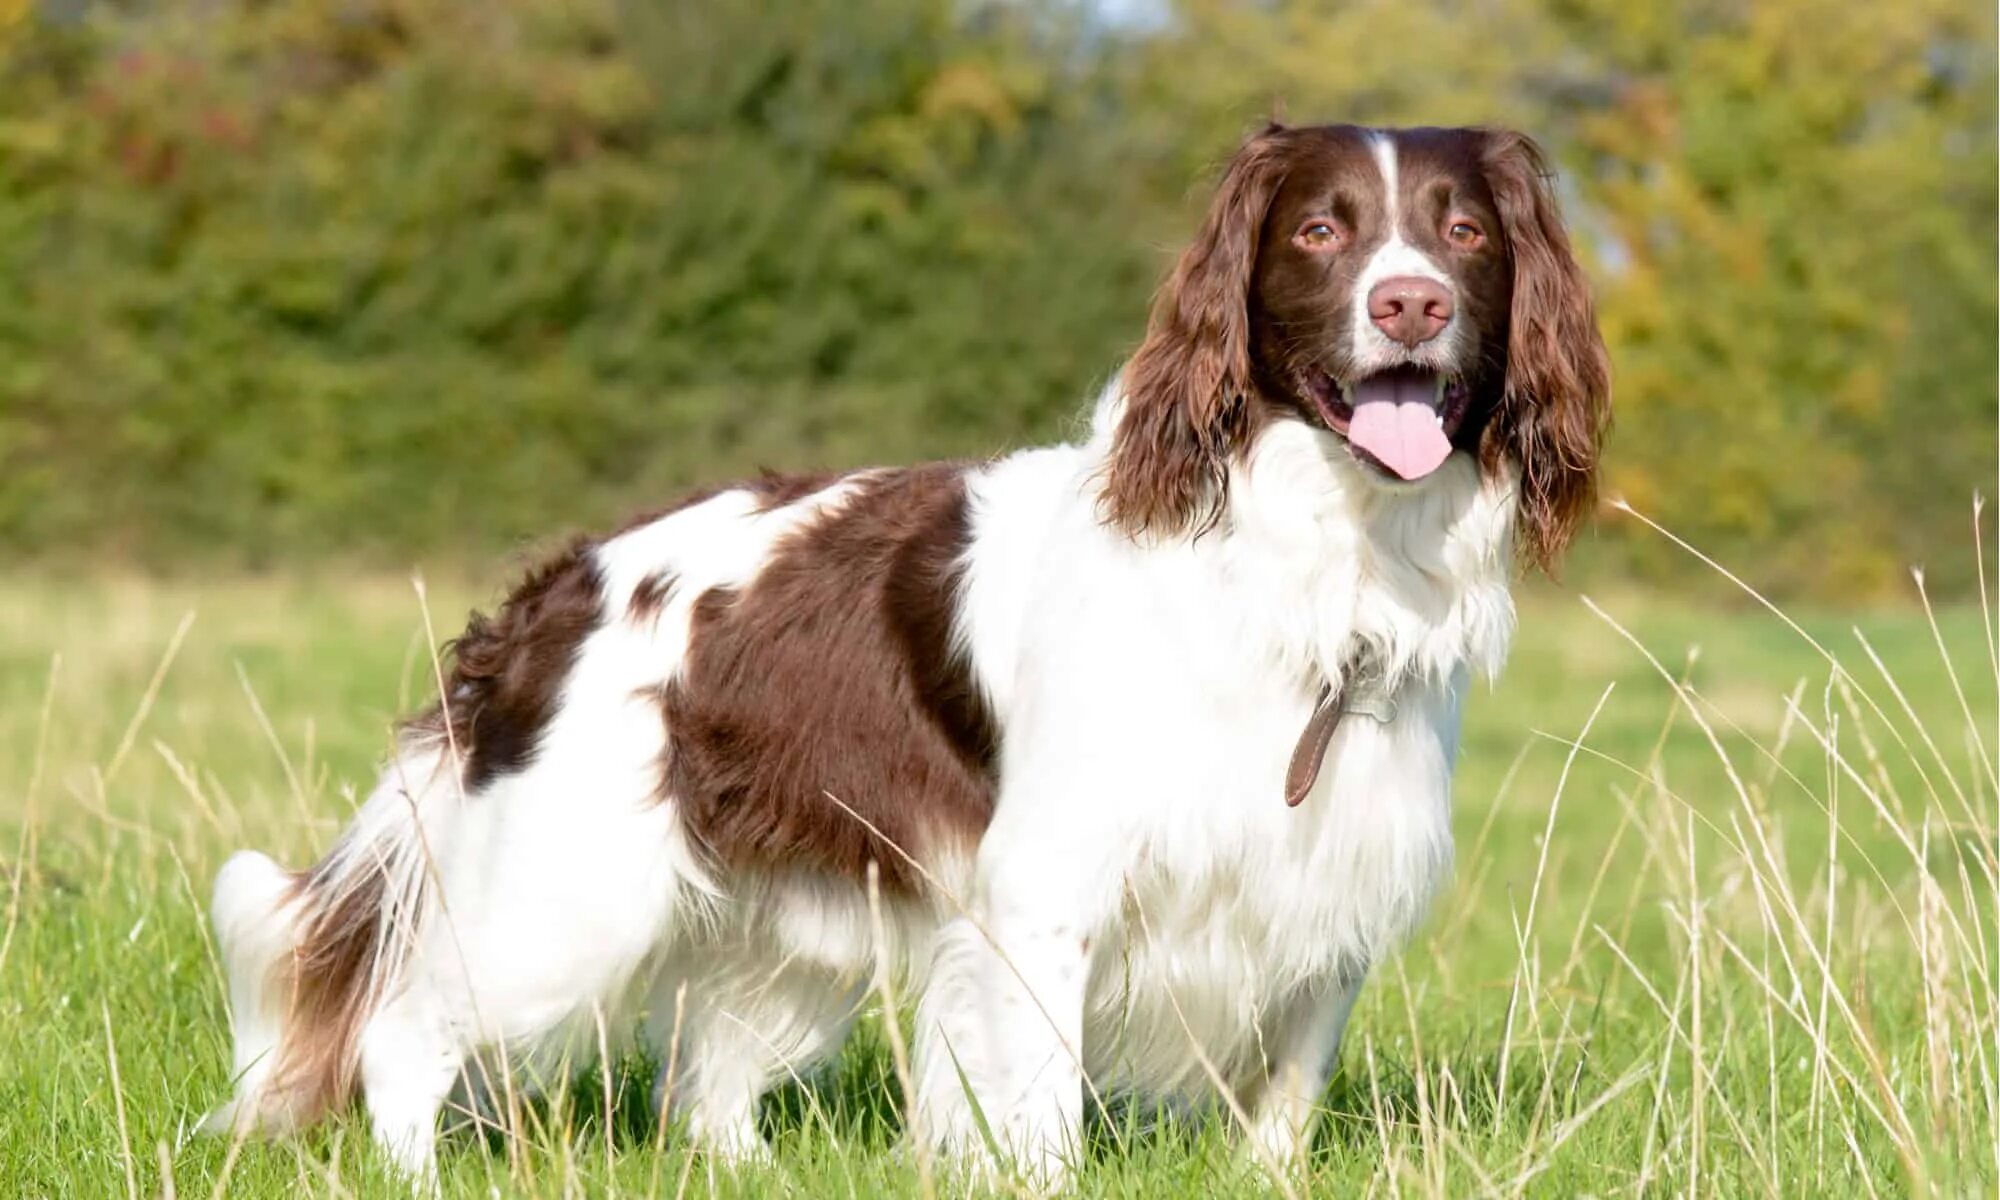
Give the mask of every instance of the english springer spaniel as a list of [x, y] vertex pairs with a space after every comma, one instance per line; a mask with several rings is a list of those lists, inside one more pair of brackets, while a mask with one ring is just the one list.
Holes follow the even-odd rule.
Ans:
[[376, 788], [323, 862], [297, 874], [250, 850], [233, 856], [216, 881], [212, 915], [230, 982], [237, 1091], [210, 1126], [243, 1133], [294, 1128], [361, 1093], [383, 1149], [412, 1174], [428, 1173], [444, 1102], [530, 1087], [576, 1037], [639, 1015], [664, 1064], [659, 1094], [697, 1143], [722, 1156], [759, 1153], [756, 1107], [766, 1089], [836, 1053], [879, 971], [896, 972], [917, 995], [913, 1130], [976, 1161], [990, 1137], [1031, 1177], [1052, 1183], [1072, 1165], [1087, 1095], [1200, 1102], [1222, 1086], [1267, 1160], [1299, 1155], [1363, 976], [1410, 930], [1449, 874], [1450, 782], [1469, 677], [1498, 670], [1511, 632], [1514, 562], [1551, 567], [1588, 511], [1609, 412], [1607, 358], [1537, 148], [1508, 131], [1270, 126], [1235, 154], [1200, 230], [1159, 294], [1145, 339], [1098, 401], [1087, 439], [985, 461], [761, 479], [709, 491], [555, 556], [452, 644], [437, 705], [408, 723]]

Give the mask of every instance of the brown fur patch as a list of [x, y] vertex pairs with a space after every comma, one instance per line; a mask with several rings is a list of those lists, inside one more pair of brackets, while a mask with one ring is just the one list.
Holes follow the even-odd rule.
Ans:
[[[464, 632], [446, 647], [449, 660], [444, 699], [408, 723], [415, 731], [444, 734], [443, 710], [450, 712], [450, 735], [463, 766], [463, 787], [469, 792], [530, 762], [559, 690], [582, 642], [604, 619], [602, 581], [591, 557], [599, 541], [581, 537], [530, 572], [491, 617], [473, 611]], [[729, 491], [747, 490], [756, 497], [758, 511], [769, 511], [826, 487], [841, 476], [830, 474], [786, 476], [766, 471], [753, 480], [698, 489], [627, 523], [617, 532], [626, 532]], [[670, 599], [675, 580], [670, 572], [658, 572], [639, 583], [628, 603], [632, 619], [651, 619]]]
[[1505, 396], [1487, 435], [1484, 458], [1490, 463], [1510, 454], [1520, 465], [1519, 550], [1527, 560], [1552, 575], [1564, 550], [1595, 506], [1598, 461], [1611, 423], [1609, 358], [1597, 326], [1589, 283], [1574, 257], [1552, 185], [1553, 173], [1536, 143], [1521, 135], [1495, 131], [1486, 136], [1484, 164], [1512, 256], [1513, 284]]
[[727, 492], [748, 491], [756, 498], [756, 511], [769, 512], [820, 490], [844, 477], [842, 473], [823, 472], [788, 475], [765, 469], [756, 478], [717, 485], [705, 485], [684, 493], [668, 504], [641, 512], [616, 530], [612, 536], [639, 528], [686, 508], [692, 507]]
[[[491, 617], [472, 612], [464, 633], [449, 645], [451, 663], [441, 707], [449, 713], [452, 739], [463, 764], [463, 787], [474, 791], [498, 775], [524, 767], [532, 759], [560, 688], [583, 640], [604, 620], [601, 580], [590, 555], [595, 543], [579, 539], [557, 556], [533, 570]], [[434, 707], [415, 723], [441, 728], [439, 709]]]
[[1289, 166], [1288, 145], [1272, 135], [1283, 132], [1274, 126], [1249, 141], [1230, 163], [1202, 227], [1155, 298], [1146, 337], [1122, 371], [1126, 406], [1116, 428], [1101, 492], [1105, 516], [1126, 533], [1175, 533], [1212, 526], [1223, 512], [1230, 460], [1254, 435], [1253, 331], [1249, 297], [1266, 211]]
[[383, 948], [379, 933], [386, 878], [380, 871], [365, 871], [340, 895], [325, 896], [329, 860], [295, 876], [287, 903], [308, 906], [291, 957], [275, 964], [274, 991], [286, 998], [285, 1035], [273, 1073], [274, 1093], [285, 1095], [289, 1119], [301, 1125], [346, 1102], [355, 1086], [358, 1069], [358, 1041], [363, 1023], [374, 1007], [369, 992]]
[[656, 618], [673, 594], [677, 581], [676, 575], [672, 571], [662, 570], [648, 575], [635, 586], [628, 604], [628, 617], [635, 622], [647, 622]]
[[992, 807], [995, 731], [969, 669], [950, 644], [960, 557], [969, 535], [964, 477], [956, 465], [933, 465], [883, 474], [867, 481], [834, 513], [787, 539], [748, 589], [705, 592], [695, 603], [686, 667], [660, 694], [668, 740], [663, 784], [693, 833], [718, 859], [733, 866], [811, 868], [859, 879], [875, 860], [887, 887], [915, 892], [921, 879], [905, 859], [827, 795], [834, 796], [919, 862], [933, 860], [941, 839], [969, 846], [985, 828]]

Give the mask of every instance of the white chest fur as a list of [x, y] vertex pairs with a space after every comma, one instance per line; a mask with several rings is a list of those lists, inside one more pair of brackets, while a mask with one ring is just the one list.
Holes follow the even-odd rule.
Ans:
[[[996, 466], [973, 492], [998, 499], [980, 514], [968, 588], [967, 642], [1005, 730], [1000, 805], [980, 852], [981, 880], [1016, 880], [992, 894], [1074, 915], [1089, 952], [1085, 1045], [1092, 1075], [1158, 1095], [1201, 1082], [1190, 1039], [1225, 1076], [1253, 1070], [1269, 1020], [1299, 996], [1355, 979], [1411, 929], [1450, 871], [1450, 784], [1463, 697], [1473, 672], [1496, 669], [1513, 623], [1507, 587], [1512, 481], [1485, 481], [1462, 454], [1419, 490], [1391, 493], [1367, 481], [1341, 448], [1299, 424], [1270, 429], [1234, 479], [1224, 525], [1198, 540], [1138, 546], [1103, 528], [1089, 500], [1090, 447], [1024, 456]], [[1385, 673], [1397, 710], [1389, 721], [1350, 715], [1336, 733], [1313, 793], [1296, 809], [1283, 803], [1285, 766], [1320, 690], [1358, 649]], [[1052, 498], [1039, 506], [1021, 502], [1030, 491]]]
[[1172, 851], [1128, 864], [1125, 899], [1093, 961], [1088, 1044], [1093, 1074], [1148, 1093], [1164, 1094], [1202, 1083], [1188, 1043], [1199, 1045], [1211, 1064], [1232, 1080], [1256, 1069], [1261, 1042], [1294, 997], [1354, 980], [1408, 933], [1450, 871], [1449, 788], [1460, 688], [1412, 684], [1401, 689], [1393, 721], [1350, 715], [1337, 732], [1315, 790], [1298, 808], [1287, 808], [1269, 770], [1246, 773], [1245, 786], [1205, 799], [1188, 796], [1157, 815], [1176, 835], [1150, 841]]

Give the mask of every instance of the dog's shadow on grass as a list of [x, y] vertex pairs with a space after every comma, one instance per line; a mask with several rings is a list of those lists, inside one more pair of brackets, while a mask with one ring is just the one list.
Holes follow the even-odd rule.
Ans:
[[[860, 1037], [839, 1058], [807, 1075], [781, 1083], [761, 1100], [757, 1129], [782, 1157], [788, 1145], [815, 1139], [844, 1147], [885, 1150], [895, 1145], [903, 1133], [902, 1093], [887, 1048], [861, 1044], [868, 1039]], [[512, 1103], [527, 1137], [556, 1133], [578, 1143], [603, 1139], [608, 1105], [612, 1145], [621, 1152], [639, 1151], [655, 1145], [684, 1150], [689, 1145], [683, 1131], [671, 1119], [664, 1123], [654, 1097], [663, 1066], [648, 1056], [634, 1053], [618, 1060], [607, 1075], [600, 1066], [568, 1073], [561, 1084], [521, 1088]], [[507, 1135], [498, 1111], [504, 1103], [489, 1098], [481, 1116], [461, 1097], [445, 1121], [449, 1137], [462, 1144], [483, 1144], [488, 1153], [505, 1154]]]
[[[1582, 1059], [1548, 1070], [1515, 1066], [1504, 1090], [1498, 1084], [1497, 1055], [1461, 1051], [1424, 1062], [1422, 1077], [1408, 1060], [1377, 1061], [1372, 1073], [1356, 1061], [1347, 1062], [1324, 1092], [1311, 1161], [1317, 1168], [1381, 1155], [1386, 1138], [1417, 1138], [1424, 1123], [1456, 1133], [1480, 1132], [1496, 1126], [1561, 1123], [1587, 1102], [1588, 1062]], [[804, 1143], [886, 1154], [898, 1148], [906, 1129], [903, 1092], [887, 1047], [863, 1032], [834, 1063], [775, 1088], [762, 1102], [758, 1128], [781, 1159]], [[1111, 1165], [1133, 1156], [1205, 1158], [1226, 1142], [1213, 1134], [1232, 1119], [1220, 1105], [1201, 1108], [1138, 1105], [1113, 1098], [1104, 1109], [1092, 1104], [1084, 1144], [1086, 1167]], [[652, 1099], [660, 1066], [639, 1055], [620, 1060], [609, 1078], [612, 1144], [623, 1154], [659, 1145], [671, 1154], [690, 1148], [679, 1128], [662, 1125]], [[567, 1088], [522, 1103], [524, 1122], [530, 1129], [559, 1130], [578, 1142], [601, 1139], [606, 1110], [605, 1074], [598, 1070], [578, 1074]], [[504, 1135], [490, 1123], [457, 1136], [485, 1142], [489, 1152], [505, 1154]]]

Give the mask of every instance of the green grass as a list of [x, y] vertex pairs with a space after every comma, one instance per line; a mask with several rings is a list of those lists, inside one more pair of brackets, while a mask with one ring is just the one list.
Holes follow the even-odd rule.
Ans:
[[[1573, 595], [1530, 593], [1507, 675], [1471, 702], [1457, 791], [1458, 879], [1404, 955], [1377, 968], [1351, 1029], [1310, 1174], [1288, 1185], [1301, 1194], [1991, 1194], [1996, 1181], [1995, 673], [1977, 606], [1944, 609], [1935, 620], [1966, 700], [1964, 709], [1923, 610], [1797, 616], [1852, 674], [1839, 677], [1808, 643], [1763, 610], [1691, 611], [1632, 595], [1600, 597], [1607, 621]], [[230, 849], [253, 844], [300, 865], [328, 844], [382, 749], [391, 717], [424, 695], [430, 666], [420, 610], [406, 582], [339, 578], [168, 584], [22, 578], [0, 584], [0, 896], [7, 909], [0, 975], [0, 1193], [11, 1196], [228, 1195], [398, 1196], [355, 1112], [294, 1141], [233, 1147], [190, 1131], [227, 1089], [224, 995], [202, 916], [211, 874]], [[896, 1150], [901, 1097], [880, 1023], [869, 1023], [828, 1077], [774, 1096], [765, 1113], [777, 1147], [773, 1165], [729, 1177], [656, 1137], [639, 1062], [583, 1074], [572, 1093], [531, 1109], [514, 1132], [449, 1141], [442, 1162], [446, 1195], [920, 1194], [917, 1164]], [[1096, 1129], [1077, 1187], [1090, 1196], [1264, 1195], [1272, 1190], [1213, 1127], [1139, 1129], [1116, 1118]], [[452, 633], [474, 592], [442, 587], [432, 601], [439, 635]], [[1637, 646], [1688, 684], [1680, 695]]]

